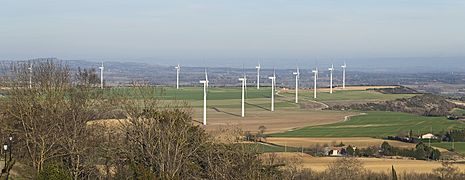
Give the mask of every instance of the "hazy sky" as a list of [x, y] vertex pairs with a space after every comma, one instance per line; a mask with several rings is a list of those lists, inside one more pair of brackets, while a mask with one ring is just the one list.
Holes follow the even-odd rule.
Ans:
[[0, 59], [14, 59], [44, 57], [56, 57], [64, 59], [140, 59], [144, 60], [171, 59], [232, 59], [236, 58], [249, 59], [285, 58], [294, 59], [333, 59], [367, 57], [465, 57], [465, 1], [461, 0], [232, 0], [185, 1], [177, 0], [161, 1], [147, 0], [0, 0]]

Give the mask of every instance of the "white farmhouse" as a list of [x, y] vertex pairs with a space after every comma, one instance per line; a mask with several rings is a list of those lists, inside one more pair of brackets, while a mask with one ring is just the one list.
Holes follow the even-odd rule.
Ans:
[[438, 139], [438, 137], [431, 133], [427, 133], [427, 134], [422, 135], [418, 138], [423, 139]]

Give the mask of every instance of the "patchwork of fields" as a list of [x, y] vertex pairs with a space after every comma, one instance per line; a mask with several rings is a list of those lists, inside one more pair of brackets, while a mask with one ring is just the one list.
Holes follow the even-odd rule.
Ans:
[[449, 120], [444, 117], [427, 117], [405, 113], [389, 112], [366, 112], [366, 115], [356, 116], [347, 121], [332, 124], [317, 126], [307, 127], [292, 131], [281, 133], [271, 134], [272, 137], [371, 137], [380, 138], [388, 136], [394, 136], [408, 133], [411, 129], [415, 134], [428, 133], [432, 130], [437, 132], [452, 129], [461, 129], [465, 128], [465, 124], [461, 122]]
[[[394, 112], [357, 112], [320, 110], [323, 104], [333, 105], [334, 104], [361, 103], [392, 100], [400, 98], [407, 98], [415, 96], [414, 94], [384, 94], [366, 89], [384, 87], [351, 87], [346, 90], [337, 89], [330, 95], [327, 89], [319, 89], [317, 100], [313, 98], [313, 91], [309, 89], [303, 89], [299, 91], [300, 104], [294, 104], [294, 91], [283, 89], [277, 92], [275, 105], [276, 111], [271, 113], [270, 108], [271, 87], [263, 87], [259, 90], [253, 87], [247, 88], [245, 110], [246, 117], [240, 117], [241, 109], [241, 89], [237, 87], [225, 88], [210, 87], [208, 91], [207, 115], [208, 114], [206, 130], [213, 134], [217, 134], [227, 129], [239, 129], [243, 131], [257, 132], [260, 126], [266, 126], [265, 133], [269, 135], [268, 142], [280, 146], [275, 146], [263, 144], [252, 144], [261, 152], [299, 152], [302, 147], [311, 147], [317, 145], [340, 143], [354, 145], [358, 147], [378, 146], [385, 140], [379, 139], [388, 136], [404, 135], [411, 130], [416, 134], [435, 132], [443, 131], [451, 129], [465, 129], [465, 122], [448, 120], [444, 117], [427, 117], [410, 114]], [[104, 92], [104, 96], [128, 96], [134, 98], [152, 97], [161, 101], [186, 101], [193, 109], [195, 123], [201, 124], [203, 100], [203, 87], [183, 87], [179, 90], [169, 87], [163, 88], [148, 88], [140, 90], [129, 88], [116, 88]], [[439, 167], [440, 163], [408, 160], [382, 160], [370, 158], [361, 158], [367, 168], [374, 171], [387, 171], [393, 164], [401, 171], [409, 171], [417, 168], [411, 166], [421, 167], [424, 172], [430, 172], [434, 168]], [[327, 158], [303, 157], [304, 167], [310, 167], [315, 170], [322, 170], [335, 158]], [[403, 148], [412, 148], [416, 145], [395, 141], [388, 141], [392, 145]], [[465, 153], [465, 143], [455, 143], [456, 152]], [[450, 143], [434, 143], [431, 145], [442, 148], [450, 149]], [[462, 110], [455, 110], [459, 115]]]

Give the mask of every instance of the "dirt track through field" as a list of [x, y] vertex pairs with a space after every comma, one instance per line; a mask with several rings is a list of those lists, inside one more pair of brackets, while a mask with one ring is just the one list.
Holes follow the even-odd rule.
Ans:
[[[260, 110], [247, 111], [246, 117], [242, 118], [236, 109], [207, 109], [207, 115], [208, 113], [206, 130], [210, 132], [227, 130], [230, 129], [240, 129], [243, 131], [249, 131], [256, 133], [261, 125], [266, 127], [265, 133], [272, 133], [283, 132], [297, 128], [334, 123], [343, 121], [345, 116], [358, 114], [353, 112], [325, 111], [313, 111], [297, 109], [283, 109], [272, 112]], [[116, 128], [126, 121], [125, 120], [109, 119], [99, 120], [89, 122], [89, 124], [98, 123], [105, 126]], [[194, 109], [194, 123], [200, 125], [202, 122], [202, 113], [201, 109]]]
[[[208, 109], [207, 114], [208, 114], [206, 130], [209, 131], [214, 131], [222, 129], [236, 127], [246, 131], [257, 132], [259, 126], [265, 126], [266, 130], [265, 133], [283, 132], [297, 128], [318, 125], [334, 123], [343, 121], [345, 116], [358, 114], [353, 112], [323, 111], [315, 111], [296, 109], [281, 109], [274, 112], [264, 111], [246, 111], [246, 117], [242, 118], [239, 113], [237, 109], [223, 109], [220, 111], [211, 109]], [[196, 113], [194, 117], [195, 120], [200, 123], [202, 119], [202, 113]], [[225, 115], [222, 111], [229, 112]], [[199, 112], [199, 108], [194, 111]]]

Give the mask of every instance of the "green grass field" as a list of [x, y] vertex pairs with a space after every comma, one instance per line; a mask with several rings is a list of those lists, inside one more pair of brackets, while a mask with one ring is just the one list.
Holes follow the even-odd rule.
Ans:
[[[148, 93], [152, 93], [155, 97], [168, 100], [203, 100], [203, 87], [183, 87], [178, 90], [172, 87], [151, 87], [140, 89], [128, 87], [121, 87], [119, 88], [113, 88], [104, 91], [106, 96], [116, 96], [127, 95], [135, 98], [142, 97]], [[315, 100], [322, 101], [345, 100], [386, 100], [409, 97], [416, 96], [413, 94], [384, 94], [373, 91], [351, 90], [353, 91], [335, 91], [332, 95], [328, 92], [318, 92], [318, 98]], [[241, 87], [229, 87], [225, 88], [221, 87], [210, 87], [208, 93], [209, 100], [216, 100], [239, 99], [241, 98]], [[248, 99], [261, 98], [270, 98], [271, 94], [271, 87], [262, 87], [259, 91], [254, 87], [247, 87], [246, 96]], [[313, 91], [306, 90], [306, 91], [301, 90], [299, 93], [300, 97], [313, 99]], [[289, 92], [280, 94], [286, 97], [293, 98], [295, 93]]]
[[[165, 101], [170, 101], [175, 100], [186, 101], [194, 108], [203, 106], [203, 86], [201, 87], [183, 87], [178, 90], [172, 87], [156, 87], [134, 88], [127, 87], [115, 88], [104, 90], [104, 96], [108, 98], [111, 97], [128, 97], [138, 99], [147, 98], [147, 97]], [[208, 106], [218, 108], [241, 108], [241, 88], [237, 87], [222, 88], [216, 87], [210, 87], [207, 94]], [[246, 93], [246, 108], [269, 108], [270, 106], [271, 88], [267, 87], [263, 87], [259, 90], [253, 87], [248, 87]], [[282, 107], [295, 108], [299, 107], [293, 101], [286, 97], [280, 97], [276, 95], [275, 106], [277, 108], [284, 108]]]
[[[354, 90], [350, 91], [334, 91], [332, 95], [328, 92], [318, 92], [317, 97], [316, 99], [313, 99], [313, 91], [302, 91], [298, 94], [305, 98], [310, 98], [310, 99], [322, 102], [331, 101], [352, 101], [369, 100], [373, 101], [374, 100], [392, 100], [400, 98], [406, 98], [415, 96], [415, 94], [384, 94], [377, 92], [373, 91]], [[288, 96], [290, 97], [294, 95], [292, 92], [290, 93], [286, 93], [282, 95]]]
[[[140, 98], [140, 99], [149, 97], [161, 100], [181, 100], [189, 102], [194, 107], [201, 107], [203, 102], [203, 87], [183, 87], [178, 90], [172, 87], [152, 87], [138, 88], [124, 87], [107, 89], [103, 91], [105, 97], [123, 97]], [[320, 92], [317, 101], [325, 102], [334, 101], [352, 101], [375, 100], [387, 100], [414, 96], [411, 94], [384, 94], [372, 91], [335, 91], [334, 95], [326, 92]], [[210, 87], [207, 96], [209, 106], [221, 108], [240, 108], [241, 98], [241, 88], [237, 87], [230, 87], [226, 88], [216, 87]], [[246, 93], [246, 108], [263, 107], [267, 107], [270, 105], [271, 89], [270, 87], [262, 87], [259, 91], [254, 87], [248, 87]], [[275, 106], [278, 108], [283, 107], [298, 108], [299, 106], [294, 103], [294, 95], [291, 91], [290, 93], [283, 93], [275, 96], [276, 100]], [[300, 94], [300, 98], [301, 102], [309, 102], [314, 101], [312, 93], [309, 91], [302, 91]]]
[[[465, 154], [465, 142], [455, 142], [454, 145], [455, 151], [462, 154]], [[452, 147], [452, 143], [450, 142], [441, 142], [439, 143], [433, 143], [430, 145], [437, 147], [447, 149], [451, 149]]]
[[458, 108], [454, 108], [450, 113], [457, 116], [461, 116], [465, 115], [465, 110], [463, 109]]
[[[172, 87], [154, 87], [140, 88], [122, 87], [120, 88], [112, 88], [108, 90], [105, 90], [105, 96], [109, 97], [120, 96], [125, 95], [134, 98], [140, 98], [145, 97], [149, 95], [159, 99], [170, 100], [203, 100], [203, 87], [183, 87], [178, 90]], [[223, 88], [214, 87], [210, 87], [208, 91], [208, 100], [222, 100], [237, 99], [241, 99], [241, 88], [237, 87]], [[247, 99], [264, 98], [269, 98], [271, 95], [271, 88], [264, 87], [259, 90], [255, 88], [249, 87], [246, 92]]]
[[461, 122], [448, 120], [444, 117], [427, 117], [403, 113], [389, 112], [366, 112], [368, 114], [354, 117], [353, 116], [350, 120], [343, 122], [325, 125], [308, 127], [284, 133], [270, 134], [274, 137], [372, 137], [379, 138], [389, 136], [393, 136], [408, 132], [411, 129], [415, 133], [424, 133], [429, 132], [433, 127], [433, 131], [438, 131], [452, 129], [461, 129], [465, 128], [465, 124]]

